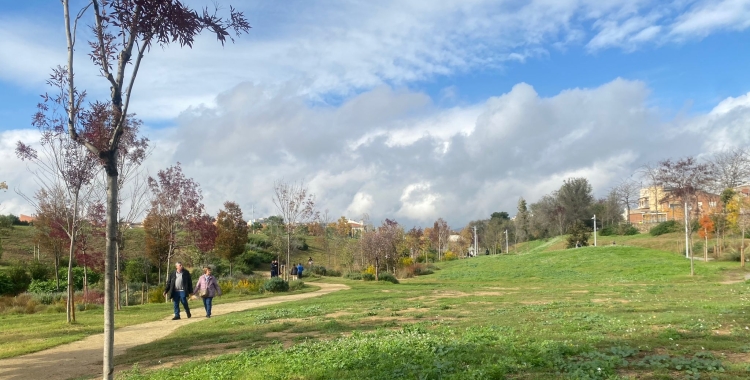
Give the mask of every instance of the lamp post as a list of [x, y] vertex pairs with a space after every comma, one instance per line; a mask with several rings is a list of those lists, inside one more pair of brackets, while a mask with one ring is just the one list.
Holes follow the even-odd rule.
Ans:
[[592, 219], [594, 220], [594, 245], [596, 248], [597, 244], [597, 238], [596, 234], [597, 230], [596, 217], [595, 213]]

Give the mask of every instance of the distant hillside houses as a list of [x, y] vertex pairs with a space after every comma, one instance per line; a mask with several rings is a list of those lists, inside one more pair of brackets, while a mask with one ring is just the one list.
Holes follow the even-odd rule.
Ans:
[[[684, 205], [680, 200], [670, 196], [672, 191], [670, 189], [657, 186], [641, 188], [637, 208], [632, 209], [626, 219], [631, 223], [636, 224], [652, 224], [664, 222], [670, 220], [683, 220], [685, 216], [684, 213]], [[692, 217], [699, 217], [717, 212], [719, 207], [721, 207], [720, 195], [702, 191], [700, 191], [695, 198], [688, 205], [688, 209]], [[750, 185], [744, 185], [733, 189], [745, 197], [750, 196]]]

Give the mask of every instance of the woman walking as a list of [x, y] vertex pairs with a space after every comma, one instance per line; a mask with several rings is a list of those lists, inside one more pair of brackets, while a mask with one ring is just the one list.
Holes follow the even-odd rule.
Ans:
[[212, 303], [212, 299], [217, 295], [221, 296], [222, 292], [215, 277], [211, 275], [212, 269], [206, 265], [203, 270], [204, 274], [200, 277], [196, 286], [194, 289], [194, 293], [202, 298], [206, 312], [206, 317], [211, 318]]

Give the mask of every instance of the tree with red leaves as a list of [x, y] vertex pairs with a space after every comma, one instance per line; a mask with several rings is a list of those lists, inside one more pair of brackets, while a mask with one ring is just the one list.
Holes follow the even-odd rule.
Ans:
[[[202, 202], [202, 194], [199, 185], [192, 179], [185, 176], [182, 171], [181, 164], [176, 165], [159, 171], [156, 178], [149, 177], [148, 181], [152, 196], [151, 208], [148, 215], [153, 219], [160, 230], [161, 236], [166, 239], [166, 250], [165, 255], [167, 273], [171, 260], [180, 249], [190, 245], [190, 241], [181, 237], [181, 231], [189, 231], [189, 227], [198, 225], [190, 222], [202, 218], [205, 213]], [[153, 223], [149, 223], [145, 228], [149, 228]]]
[[690, 244], [690, 219], [689, 206], [693, 201], [697, 202], [696, 197], [699, 192], [709, 189], [714, 180], [714, 174], [712, 170], [712, 166], [708, 164], [700, 163], [693, 157], [688, 157], [673, 161], [669, 159], [660, 162], [656, 170], [655, 177], [658, 185], [669, 191], [666, 198], [677, 200], [684, 205], [685, 241], [686, 257], [690, 258], [691, 262], [691, 275], [694, 275], [693, 255], [691, 255]]
[[[107, 175], [107, 197], [105, 282], [103, 379], [112, 379], [114, 368], [113, 356], [114, 338], [114, 268], [116, 254], [118, 215], [118, 158], [122, 137], [129, 125], [131, 116], [128, 112], [132, 92], [139, 69], [145, 54], [154, 46], [165, 47], [174, 43], [182, 47], [192, 47], [195, 37], [206, 29], [214, 34], [222, 45], [229, 39], [233, 42], [230, 31], [237, 35], [248, 32], [250, 27], [242, 13], [231, 7], [227, 18], [217, 16], [219, 6], [213, 13], [206, 8], [198, 11], [178, 0], [92, 0], [72, 18], [69, 0], [62, 0], [64, 23], [68, 54], [66, 66], [55, 69], [49, 84], [60, 89], [63, 96], [59, 99], [64, 106], [65, 115], [60, 117], [70, 138], [88, 149], [91, 154], [98, 158]], [[94, 14], [94, 23], [91, 29], [92, 38], [88, 43], [91, 49], [89, 56], [110, 89], [109, 99], [105, 102], [96, 102], [89, 106], [91, 112], [99, 116], [100, 123], [90, 130], [79, 128], [78, 117], [82, 111], [85, 91], [79, 91], [75, 85], [74, 54], [76, 46], [78, 23], [90, 7]]]
[[224, 203], [224, 208], [218, 213], [216, 221], [217, 225], [216, 250], [219, 255], [229, 261], [230, 265], [230, 276], [232, 273], [232, 266], [233, 260], [244, 252], [246, 244], [248, 240], [248, 230], [246, 221], [244, 220], [242, 211], [238, 204], [228, 201]]
[[212, 216], [205, 214], [197, 218], [193, 218], [188, 221], [186, 228], [190, 237], [193, 246], [197, 252], [197, 257], [193, 260], [194, 264], [198, 264], [203, 265], [207, 264], [207, 254], [215, 248], [218, 232], [216, 221]]

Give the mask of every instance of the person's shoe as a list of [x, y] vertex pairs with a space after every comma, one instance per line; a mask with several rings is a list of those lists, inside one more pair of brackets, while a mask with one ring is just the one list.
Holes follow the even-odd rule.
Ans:
[[182, 319], [178, 316], [176, 316], [171, 319], [173, 320], [178, 320]]
[[186, 311], [187, 318], [191, 318], [191, 314], [190, 311]]
[[211, 317], [209, 313], [208, 315], [207, 313], [206, 318], [210, 318]]

